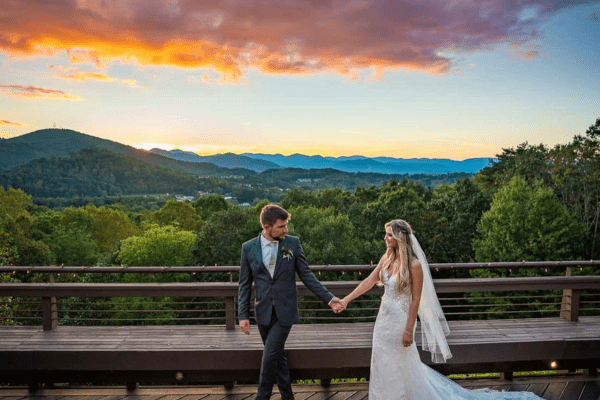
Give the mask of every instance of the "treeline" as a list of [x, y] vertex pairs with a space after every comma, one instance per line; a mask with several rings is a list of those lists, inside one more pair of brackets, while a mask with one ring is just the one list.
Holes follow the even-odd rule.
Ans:
[[[258, 235], [261, 229], [258, 219], [262, 205], [275, 200], [291, 213], [290, 233], [300, 237], [310, 264], [355, 264], [376, 263], [385, 250], [384, 223], [396, 218], [403, 218], [411, 224], [431, 263], [466, 262], [578, 260], [599, 259], [598, 229], [600, 198], [600, 118], [581, 136], [576, 136], [571, 143], [550, 148], [525, 144], [503, 151], [495, 163], [472, 178], [464, 178], [451, 185], [428, 186], [413, 180], [390, 180], [379, 186], [358, 187], [352, 191], [336, 188], [313, 191], [294, 189], [282, 192], [279, 199], [268, 198], [246, 208], [226, 201], [222, 195], [204, 196], [192, 203], [163, 199], [151, 206], [136, 207], [134, 198], [77, 207], [53, 208], [34, 204], [32, 198], [21, 190], [0, 188], [0, 265], [238, 265], [242, 243]], [[131, 281], [142, 280], [222, 280], [228, 276], [179, 274], [171, 276], [82, 276], [56, 278], [92, 281], [111, 279]], [[458, 276], [455, 272], [435, 273], [436, 277], [448, 277], [564, 274], [563, 271], [541, 270], [475, 270]], [[2, 280], [36, 280], [44, 277], [3, 275]], [[321, 279], [361, 279], [356, 275], [338, 276], [332, 273]], [[575, 273], [598, 274], [591, 267]]]
[[70, 204], [81, 205], [81, 199], [88, 198], [95, 204], [102, 203], [92, 198], [143, 195], [176, 195], [198, 196], [199, 192], [218, 194], [229, 197], [240, 204], [255, 204], [263, 198], [277, 203], [282, 200], [286, 190], [293, 188], [312, 190], [331, 188], [353, 190], [357, 187], [373, 185], [378, 186], [391, 179], [401, 180], [410, 179], [432, 187], [453, 183], [458, 179], [474, 176], [473, 174], [459, 173], [440, 175], [393, 175], [365, 173], [351, 173], [328, 169], [314, 170], [292, 169], [274, 169], [258, 174], [251, 170], [219, 168], [213, 165], [210, 174], [194, 174], [179, 168], [179, 164], [193, 164], [170, 160], [177, 163], [177, 169], [167, 168], [154, 162], [153, 158], [164, 158], [149, 154], [147, 158], [138, 159], [104, 149], [91, 148], [77, 151], [68, 156], [41, 158], [11, 169], [0, 171], [0, 186], [17, 188], [32, 196], [37, 203], [53, 206], [66, 203], [70, 199], [78, 199]]
[[[376, 262], [384, 249], [383, 234], [385, 221], [402, 217], [411, 223], [431, 262], [447, 262], [591, 259], [598, 258], [598, 226], [600, 191], [599, 119], [583, 136], [576, 136], [571, 143], [550, 149], [524, 144], [515, 149], [506, 149], [494, 164], [471, 179], [464, 178], [451, 185], [442, 185], [432, 188], [413, 180], [391, 180], [379, 186], [359, 187], [352, 191], [337, 188], [314, 191], [294, 189], [285, 192], [279, 202], [292, 213], [291, 233], [301, 237], [309, 260], [314, 264], [356, 264]], [[142, 237], [151, 231], [169, 229], [173, 232], [191, 232], [195, 238], [187, 254], [179, 257], [180, 263], [199, 265], [237, 265], [241, 243], [260, 233], [258, 218], [261, 207], [272, 199], [261, 201], [251, 207], [241, 207], [227, 202], [219, 195], [205, 196], [192, 203], [168, 201], [157, 210], [132, 211], [120, 203], [51, 209], [34, 205], [31, 197], [20, 190], [0, 189], [0, 259], [6, 265], [93, 264], [122, 263], [125, 258], [123, 241], [133, 236]], [[108, 171], [98, 171], [100, 179], [119, 181]], [[135, 169], [131, 166], [132, 185], [144, 168]], [[83, 166], [74, 167], [74, 171], [83, 170]], [[93, 151], [99, 157], [107, 154]]]

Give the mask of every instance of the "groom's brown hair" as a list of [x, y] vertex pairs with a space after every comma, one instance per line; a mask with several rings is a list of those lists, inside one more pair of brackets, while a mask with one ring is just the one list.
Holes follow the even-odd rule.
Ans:
[[291, 216], [285, 209], [278, 205], [272, 204], [268, 204], [263, 207], [260, 216], [260, 221], [262, 225], [272, 226], [279, 220], [287, 221]]

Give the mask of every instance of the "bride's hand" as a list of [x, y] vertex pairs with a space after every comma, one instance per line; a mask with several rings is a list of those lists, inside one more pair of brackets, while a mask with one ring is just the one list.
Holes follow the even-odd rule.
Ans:
[[409, 347], [413, 342], [413, 334], [405, 331], [403, 335], [403, 343], [404, 347]]

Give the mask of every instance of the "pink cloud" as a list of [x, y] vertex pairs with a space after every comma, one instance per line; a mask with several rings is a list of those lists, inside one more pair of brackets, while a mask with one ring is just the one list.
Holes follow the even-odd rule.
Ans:
[[[264, 73], [302, 75], [330, 72], [356, 79], [357, 71], [373, 69], [375, 78], [387, 69], [421, 70], [433, 74], [445, 73], [453, 69], [453, 60], [441, 54], [441, 49], [456, 52], [488, 49], [500, 43], [519, 45], [534, 40], [537, 36], [536, 24], [561, 9], [589, 2], [585, 0], [522, 0], [489, 0], [485, 2], [453, 0], [325, 0], [316, 2], [307, 0], [231, 0], [227, 1], [161, 0], [52, 0], [41, 2], [33, 0], [10, 0], [0, 13], [0, 51], [12, 54], [51, 55], [66, 51], [71, 63], [93, 63], [97, 65], [116, 60], [144, 65], [168, 65], [186, 68], [210, 68], [220, 73], [224, 82], [239, 81], [247, 68], [255, 68]], [[535, 52], [522, 52], [524, 58], [536, 57]]]
[[26, 124], [4, 120], [1, 120], [0, 118], [0, 125], [10, 125], [19, 127], [26, 126]]
[[37, 98], [41, 98], [61, 100], [79, 101], [83, 101], [82, 97], [67, 94], [63, 91], [32, 86], [12, 85], [0, 85], [0, 93], [13, 97], [22, 99]]

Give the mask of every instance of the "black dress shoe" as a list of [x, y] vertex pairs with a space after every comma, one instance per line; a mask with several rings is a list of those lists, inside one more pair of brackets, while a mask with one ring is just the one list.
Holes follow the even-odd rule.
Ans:
[[282, 400], [295, 400], [294, 396], [292, 395], [293, 396], [283, 399], [282, 397]]

